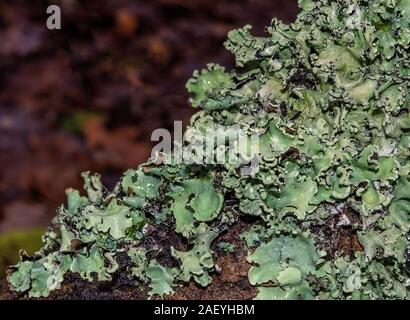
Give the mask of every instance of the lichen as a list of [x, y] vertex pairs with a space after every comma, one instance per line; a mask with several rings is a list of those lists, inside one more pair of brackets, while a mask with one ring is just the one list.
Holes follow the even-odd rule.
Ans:
[[[258, 169], [242, 176], [239, 169], [245, 164], [232, 163], [214, 164], [156, 164], [152, 160], [126, 173], [111, 193], [103, 187], [98, 175], [84, 174], [86, 197], [74, 190], [67, 191], [67, 205], [61, 207], [49, 230], [43, 238], [44, 248], [32, 257], [22, 254], [20, 262], [10, 269], [9, 282], [15, 291], [27, 293], [31, 297], [46, 296], [60, 285], [69, 271], [91, 281], [109, 281], [118, 268], [116, 260], [120, 253], [126, 251], [133, 265], [129, 271], [135, 282], [150, 285], [150, 295], [168, 296], [181, 283], [195, 281], [203, 286], [209, 285], [215, 272], [220, 271], [213, 258], [212, 242], [234, 223], [238, 215], [251, 216], [255, 224], [241, 236], [249, 253], [249, 282], [260, 290], [257, 299], [409, 299], [410, 161], [409, 79], [410, 75], [410, 0], [300, 0], [302, 11], [290, 26], [273, 18], [266, 37], [254, 37], [249, 26], [230, 32], [225, 46], [235, 56], [237, 68], [231, 72], [213, 63], [201, 72], [196, 71], [187, 85], [193, 107], [203, 108], [192, 119], [187, 131], [201, 133], [213, 123], [228, 129], [237, 124], [249, 135], [257, 133], [260, 139]], [[175, 232], [192, 244], [191, 250], [180, 250], [168, 245], [177, 267], [162, 265], [142, 247], [148, 229], [171, 223]], [[219, 146], [228, 154], [231, 146]], [[336, 237], [341, 232], [350, 239]]]

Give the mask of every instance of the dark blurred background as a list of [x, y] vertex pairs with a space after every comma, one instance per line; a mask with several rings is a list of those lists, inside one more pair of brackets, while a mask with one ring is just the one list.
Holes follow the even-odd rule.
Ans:
[[[0, 270], [14, 259], [19, 247], [27, 248], [32, 252], [39, 244], [40, 234], [55, 214], [56, 209], [64, 200], [66, 187], [81, 187], [80, 173], [85, 170], [100, 172], [107, 187], [111, 188], [125, 169], [138, 165], [149, 156], [152, 144], [150, 140], [151, 132], [157, 128], [172, 128], [174, 120], [182, 120], [186, 123], [195, 110], [188, 106], [185, 83], [195, 69], [203, 68], [208, 62], [215, 62], [233, 68], [233, 59], [222, 46], [228, 31], [248, 23], [254, 26], [254, 34], [261, 35], [273, 16], [290, 23], [298, 12], [296, 0], [138, 0], [85, 1], [75, 0], [48, 1], [36, 0], [0, 0]], [[46, 26], [46, 7], [52, 4], [60, 5], [62, 14], [62, 30], [48, 30]]]

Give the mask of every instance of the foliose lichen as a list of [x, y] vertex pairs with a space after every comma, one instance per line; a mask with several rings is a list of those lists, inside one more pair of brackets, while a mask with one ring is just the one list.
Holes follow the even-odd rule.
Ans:
[[[32, 257], [22, 254], [20, 262], [12, 268], [8, 278], [12, 288], [31, 297], [43, 297], [59, 287], [68, 271], [90, 281], [109, 281], [118, 268], [117, 256], [125, 251], [134, 265], [129, 271], [135, 282], [149, 285], [151, 295], [170, 295], [179, 283], [194, 281], [203, 286], [209, 285], [214, 272], [219, 270], [213, 259], [212, 242], [235, 222], [226, 199], [237, 202], [240, 215], [252, 215], [256, 223], [241, 236], [249, 253], [249, 283], [259, 289], [258, 299], [405, 299], [410, 297], [409, 233], [410, 229], [410, 98], [410, 0], [300, 0], [302, 11], [290, 26], [273, 18], [266, 37], [254, 37], [249, 26], [230, 32], [225, 47], [235, 55], [237, 68], [231, 72], [213, 63], [194, 75], [187, 85], [193, 107], [203, 108], [193, 117], [189, 128], [201, 129], [211, 122], [227, 128], [236, 124], [250, 134], [258, 133], [260, 144], [259, 170], [248, 177], [239, 174], [240, 164], [197, 165], [157, 165], [150, 161], [126, 173], [112, 192], [103, 188], [98, 175], [84, 174], [86, 197], [75, 190], [67, 190], [67, 205], [61, 207], [50, 228], [43, 238], [44, 248]], [[141, 245], [148, 229], [165, 223], [171, 224], [176, 232], [192, 244], [191, 250], [181, 251], [169, 246], [177, 266], [162, 265]], [[340, 231], [345, 237], [342, 244], [331, 241]]]

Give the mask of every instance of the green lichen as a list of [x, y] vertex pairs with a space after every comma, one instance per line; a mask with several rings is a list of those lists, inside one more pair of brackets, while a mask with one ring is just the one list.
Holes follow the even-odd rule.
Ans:
[[320, 256], [316, 251], [314, 243], [312, 239], [306, 235], [299, 235], [295, 237], [289, 236], [282, 236], [272, 239], [270, 242], [261, 244], [252, 255], [248, 256], [248, 262], [252, 263], [256, 265], [249, 270], [249, 280], [252, 285], [260, 285], [267, 284], [274, 285], [275, 288], [267, 288], [261, 287], [258, 299], [264, 299], [269, 296], [270, 298], [281, 299], [285, 297], [294, 298], [297, 291], [302, 287], [304, 292], [303, 299], [308, 296], [313, 297], [313, 292], [307, 280], [315, 273], [317, 265], [321, 262]]
[[185, 252], [178, 251], [171, 246], [172, 255], [181, 262], [181, 269], [179, 277], [182, 281], [189, 282], [192, 278], [199, 284], [205, 287], [210, 284], [212, 280], [209, 274], [209, 272], [215, 269], [213, 258], [213, 253], [210, 247], [213, 240], [217, 237], [218, 233], [214, 230], [207, 230], [206, 226], [201, 224], [200, 230], [194, 241], [192, 250]]
[[149, 285], [151, 289], [149, 293], [151, 296], [156, 295], [162, 297], [165, 295], [171, 294], [174, 292], [172, 286], [174, 279], [172, 272], [169, 268], [164, 267], [159, 264], [154, 260], [152, 260], [145, 270], [145, 274], [150, 281]]
[[173, 200], [171, 207], [171, 210], [174, 216], [176, 225], [176, 231], [183, 234], [185, 236], [196, 233], [195, 222], [207, 222], [212, 220], [217, 216], [221, 209], [223, 202], [223, 196], [215, 191], [211, 181], [208, 179], [191, 179], [182, 181], [179, 185], [171, 185], [171, 190], [169, 194]]
[[[204, 138], [206, 130], [216, 124], [227, 130], [238, 124], [245, 133], [244, 140], [257, 133], [259, 140], [258, 168], [245, 175], [240, 172], [246, 163], [232, 162], [213, 164], [155, 164], [151, 160], [135, 169], [127, 171], [112, 193], [103, 187], [98, 175], [84, 174], [86, 197], [74, 190], [67, 190], [67, 206], [61, 207], [49, 230], [43, 238], [44, 247], [32, 257], [22, 255], [19, 263], [11, 268], [9, 279], [12, 288], [33, 297], [45, 296], [60, 286], [67, 272], [77, 273], [88, 281], [109, 281], [118, 269], [118, 257], [126, 251], [132, 265], [127, 271], [137, 284], [150, 286], [150, 295], [171, 295], [177, 285], [191, 281], [208, 286], [219, 267], [214, 264], [212, 242], [237, 221], [238, 215], [253, 216], [253, 225], [242, 234], [250, 265], [249, 284], [258, 287], [258, 299], [409, 299], [410, 157], [409, 81], [410, 77], [410, 1], [406, 0], [300, 0], [302, 11], [295, 22], [289, 26], [273, 18], [266, 37], [254, 37], [249, 26], [230, 32], [225, 46], [235, 56], [237, 68], [231, 72], [213, 63], [194, 75], [187, 85], [193, 107], [203, 108], [192, 118], [187, 130], [192, 138]], [[145, 240], [153, 236], [150, 232], [165, 226], [192, 246], [185, 249], [176, 249], [177, 244], [160, 242], [162, 247], [147, 247]], [[214, 147], [228, 154], [238, 151], [237, 147], [223, 143]], [[173, 264], [155, 256], [166, 251]]]

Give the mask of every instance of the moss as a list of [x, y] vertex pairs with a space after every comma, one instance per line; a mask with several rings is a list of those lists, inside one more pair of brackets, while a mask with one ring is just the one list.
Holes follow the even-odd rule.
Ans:
[[32, 255], [41, 248], [42, 244], [41, 238], [45, 230], [41, 228], [37, 228], [35, 229], [19, 230], [9, 231], [0, 235], [0, 278], [5, 277], [5, 272], [6, 266], [13, 264], [18, 262], [19, 258], [19, 254], [18, 253], [20, 249], [24, 250], [28, 255]]

